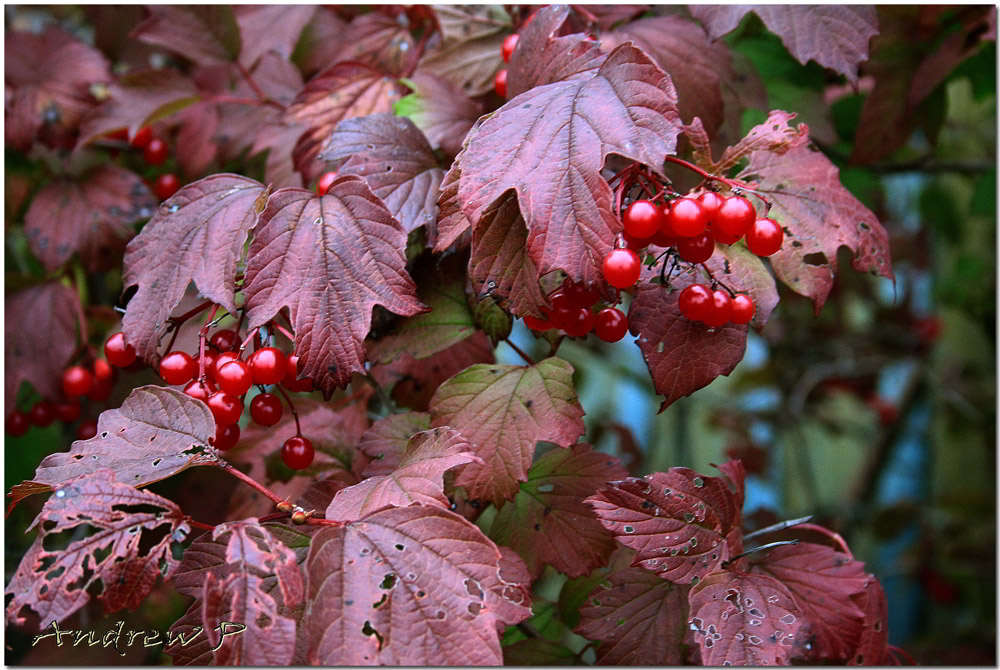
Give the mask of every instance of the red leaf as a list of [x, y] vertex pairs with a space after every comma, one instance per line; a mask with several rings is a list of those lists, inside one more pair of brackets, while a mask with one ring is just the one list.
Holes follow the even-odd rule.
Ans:
[[[86, 327], [82, 308], [77, 291], [56, 281], [33, 286], [5, 297], [5, 402], [7, 408], [14, 409], [18, 390], [22, 382], [27, 381], [43, 396], [52, 399], [59, 398], [61, 373], [77, 348], [78, 333], [84, 333]], [[46, 337], [38, 337], [43, 332]]]
[[600, 524], [583, 500], [610, 482], [628, 476], [615, 458], [593, 450], [589, 445], [578, 444], [567, 450], [555, 449], [545, 454], [531, 467], [512, 504], [503, 505], [488, 531], [492, 540], [512, 548], [524, 558], [533, 579], [540, 575], [545, 565], [552, 565], [558, 571], [572, 578], [584, 575], [605, 564], [616, 546], [613, 535]]
[[423, 412], [405, 412], [387, 416], [374, 422], [362, 437], [357, 448], [372, 460], [361, 474], [365, 477], [387, 475], [398, 469], [403, 454], [406, 450], [411, 437], [430, 428], [430, 415]]
[[[437, 253], [443, 251], [454, 244], [460, 248], [468, 245], [468, 234], [463, 241], [459, 239], [472, 227], [472, 222], [462, 209], [459, 194], [461, 171], [460, 160], [464, 153], [460, 152], [445, 175], [439, 188], [438, 213], [436, 228], [428, 238]], [[476, 132], [475, 125], [466, 136], [463, 152], [468, 146], [469, 140]]]
[[[847, 661], [860, 641], [865, 613], [854, 600], [865, 591], [869, 581], [863, 564], [827, 546], [803, 542], [797, 545], [776, 547], [751, 564], [754, 571], [771, 576], [782, 583], [791, 593], [797, 610], [804, 619], [802, 633], [807, 634], [810, 645], [809, 658], [818, 661]], [[807, 637], [801, 634], [799, 640], [804, 643]]]
[[580, 624], [573, 630], [578, 634], [601, 643], [597, 648], [597, 665], [641, 665], [674, 666], [683, 665], [682, 645], [688, 625], [688, 595], [691, 587], [674, 584], [645, 569], [632, 567], [611, 574], [590, 594], [585, 605], [580, 608]]
[[249, 154], [255, 155], [264, 151], [268, 152], [265, 167], [265, 176], [268, 183], [278, 187], [301, 187], [303, 183], [303, 177], [295, 170], [292, 153], [292, 148], [306, 127], [295, 123], [275, 122], [261, 126]]
[[876, 578], [869, 575], [865, 591], [854, 598], [855, 603], [860, 607], [864, 614], [860, 641], [848, 662], [849, 665], [889, 665], [888, 646], [888, 620], [887, 601], [883, 588]]
[[352, 174], [364, 178], [376, 196], [382, 199], [389, 210], [408, 233], [433, 222], [437, 213], [437, 199], [444, 170], [440, 168], [432, 149], [419, 129], [408, 119], [388, 114], [374, 114], [346, 120], [338, 125], [319, 154], [320, 159], [333, 162], [348, 159], [337, 169], [340, 175]]
[[397, 112], [411, 119], [424, 134], [432, 147], [442, 149], [448, 156], [454, 156], [461, 150], [464, 138], [475, 122], [483, 113], [483, 105], [467, 96], [463, 90], [446, 79], [418, 69], [406, 82], [415, 91], [400, 100], [396, 106]]
[[352, 61], [365, 63], [394, 76], [402, 75], [412, 58], [411, 54], [416, 46], [407, 25], [398, 21], [392, 17], [376, 11], [355, 17], [344, 29], [342, 38], [334, 41], [335, 55], [329, 58], [328, 64], [347, 61]]
[[410, 507], [386, 509], [340, 527], [327, 528], [314, 537], [307, 562], [309, 604], [303, 619], [310, 635], [309, 663], [327, 665], [472, 665], [499, 664], [502, 659], [497, 626], [519, 622], [531, 615], [522, 590], [500, 576], [500, 551], [473, 524], [444, 509]]
[[765, 665], [789, 665], [791, 657], [797, 654], [802, 644], [799, 633], [804, 622], [791, 594], [780, 582], [768, 576], [757, 574], [743, 574], [727, 570], [709, 575], [692, 589], [690, 595], [690, 625], [700, 649], [702, 663], [707, 666], [736, 665], [760, 666]]
[[756, 151], [766, 152], [782, 155], [791, 149], [808, 143], [809, 129], [806, 124], [800, 124], [796, 127], [789, 126], [789, 122], [795, 118], [795, 114], [773, 109], [765, 122], [754, 127], [735, 145], [727, 147], [718, 161], [712, 161], [710, 153], [707, 157], [707, 161], [700, 161], [703, 167], [710, 172], [721, 174], [733, 167], [744, 158]]
[[74, 254], [79, 254], [88, 270], [94, 272], [104, 269], [115, 262], [134, 232], [134, 223], [149, 216], [156, 210], [157, 202], [140, 177], [125, 169], [111, 164], [99, 167], [78, 181], [62, 179], [51, 182], [35, 196], [25, 215], [25, 232], [32, 250], [46, 268], [51, 271], [61, 267]]
[[240, 5], [232, 7], [238, 25], [242, 43], [239, 59], [244, 66], [249, 67], [254, 66], [267, 52], [275, 52], [284, 59], [290, 58], [305, 26], [309, 24], [316, 11], [316, 7], [308, 5]]
[[711, 39], [716, 40], [722, 36], [727, 34], [737, 27], [745, 14], [754, 9], [754, 5], [713, 5], [700, 4], [688, 6], [689, 10], [704, 26]]
[[267, 196], [264, 187], [255, 180], [232, 174], [219, 174], [207, 177], [184, 187], [161, 206], [139, 235], [129, 243], [124, 260], [123, 286], [139, 285], [139, 289], [129, 302], [122, 324], [126, 337], [141, 358], [153, 364], [157, 359], [157, 348], [167, 327], [169, 314], [182, 298], [189, 282], [193, 281], [201, 294], [231, 312], [237, 311], [234, 300], [236, 267], [241, 258], [249, 231], [255, 226]]
[[400, 456], [398, 465], [390, 474], [371, 476], [360, 483], [338, 491], [326, 510], [325, 518], [340, 521], [354, 521], [385, 507], [405, 507], [410, 505], [437, 506], [447, 507], [448, 501], [444, 494], [443, 476], [446, 471], [463, 464], [480, 460], [469, 452], [470, 444], [463, 436], [445, 426], [412, 435], [405, 450]]
[[306, 182], [310, 182], [323, 170], [323, 165], [317, 158], [320, 149], [336, 126], [345, 119], [392, 111], [392, 105], [398, 97], [395, 80], [386, 77], [379, 71], [365, 64], [345, 62], [335, 65], [318, 75], [309, 82], [286, 112], [286, 120], [306, 127], [293, 151], [294, 168], [303, 173]]
[[441, 77], [462, 89], [471, 97], [476, 97], [493, 90], [495, 73], [503, 67], [502, 52], [503, 40], [513, 27], [510, 17], [500, 5], [439, 5], [434, 7], [434, 14], [441, 29], [442, 41], [438, 46], [428, 50], [420, 62], [419, 69]]
[[[178, 565], [171, 552], [171, 543], [182, 541], [191, 528], [184, 522], [184, 514], [174, 503], [155, 494], [117, 482], [113, 470], [105, 469], [59, 484], [33, 524], [40, 529], [35, 543], [22, 560], [7, 589], [7, 595], [14, 595], [7, 607], [7, 620], [23, 626], [26, 619], [19, 614], [25, 605], [35, 611], [42, 622], [62, 621], [89, 601], [88, 589], [102, 583], [101, 597], [108, 612], [126, 607], [135, 609], [151, 591], [158, 574], [168, 579]], [[64, 550], [46, 549], [46, 537], [58, 538], [64, 532], [71, 540]], [[87, 527], [97, 532], [84, 534]]]
[[147, 8], [152, 15], [133, 30], [129, 37], [146, 43], [163, 47], [199, 64], [210, 65], [215, 63], [235, 61], [241, 50], [240, 30], [235, 17], [233, 7], [226, 5], [180, 6], [152, 5]]
[[558, 37], [554, 37], [570, 13], [569, 7], [562, 5], [548, 5], [540, 9], [534, 14], [530, 23], [522, 29], [517, 48], [512, 56], [508, 70], [508, 94], [511, 99], [535, 87], [557, 82], [590, 79], [606, 60], [597, 42], [580, 33]]
[[416, 297], [414, 284], [405, 268], [406, 233], [361, 178], [346, 176], [337, 179], [322, 198], [302, 189], [283, 189], [272, 194], [255, 234], [246, 271], [245, 297], [250, 329], [262, 325], [275, 316], [281, 308], [288, 306], [295, 333], [295, 349], [305, 362], [300, 374], [312, 378], [316, 386], [328, 392], [349, 382], [353, 372], [364, 372], [364, 340], [371, 326], [372, 308], [378, 304], [397, 314], [411, 316], [425, 309]]
[[192, 178], [202, 175], [215, 159], [218, 152], [218, 145], [215, 141], [215, 134], [219, 128], [220, 120], [219, 106], [211, 103], [197, 103], [179, 113], [178, 120], [181, 124], [177, 136], [176, 151], [177, 161], [185, 176]]
[[515, 98], [483, 122], [458, 160], [462, 163], [458, 194], [465, 214], [474, 222], [509, 189], [515, 189], [528, 230], [527, 249], [542, 274], [563, 268], [574, 281], [595, 282], [601, 280], [600, 266], [622, 224], [613, 211], [612, 191], [600, 173], [606, 158], [612, 152], [657, 168], [675, 148], [680, 123], [676, 108], [676, 94], [669, 78], [639, 50], [625, 44], [611, 53], [594, 77], [537, 87]]
[[499, 365], [474, 365], [459, 373], [440, 386], [431, 401], [432, 426], [450, 426], [474, 443], [474, 453], [483, 460], [483, 464], [471, 464], [463, 468], [456, 481], [456, 486], [465, 486], [471, 498], [492, 500], [498, 506], [517, 495], [518, 483], [526, 480], [537, 441], [547, 441], [562, 446], [572, 445], [584, 432], [583, 415], [572, 384], [573, 366], [554, 356], [531, 366]]
[[587, 499], [603, 525], [614, 534], [619, 543], [637, 551], [634, 563], [678, 584], [696, 583], [740, 551], [741, 541], [739, 497], [731, 491], [725, 479], [699, 475], [688, 468], [672, 468], [667, 472], [654, 473], [644, 478], [631, 478], [610, 484], [597, 494]]
[[630, 332], [639, 336], [638, 344], [651, 374], [657, 393], [665, 396], [660, 412], [681, 397], [686, 396], [707, 385], [720, 375], [728, 375], [743, 358], [747, 339], [747, 326], [731, 324], [713, 329], [682, 316], [677, 305], [679, 292], [669, 292], [665, 286], [641, 283], [628, 312]]
[[795, 291], [812, 299], [817, 312], [822, 306], [833, 284], [837, 252], [841, 246], [847, 246], [854, 254], [852, 265], [858, 272], [869, 272], [892, 279], [888, 234], [873, 213], [840, 184], [838, 168], [819, 151], [806, 146], [797, 146], [780, 155], [764, 151], [750, 153], [750, 162], [739, 178], [758, 181], [757, 189], [766, 194], [774, 203], [770, 216], [783, 225], [785, 238], [781, 249], [769, 258], [778, 278]]

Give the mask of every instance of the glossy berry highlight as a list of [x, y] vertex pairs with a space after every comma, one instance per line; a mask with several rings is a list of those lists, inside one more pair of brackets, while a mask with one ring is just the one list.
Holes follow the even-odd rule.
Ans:
[[294, 470], [302, 470], [308, 467], [312, 464], [315, 452], [312, 444], [310, 440], [301, 436], [293, 436], [283, 444], [281, 453], [283, 462], [290, 468]]

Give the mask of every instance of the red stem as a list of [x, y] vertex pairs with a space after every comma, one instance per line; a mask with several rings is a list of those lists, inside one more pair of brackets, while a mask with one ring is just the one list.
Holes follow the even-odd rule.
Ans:
[[292, 512], [276, 512], [258, 518], [258, 523], [263, 523], [268, 521], [272, 521], [291, 517]]
[[343, 526], [342, 522], [320, 518], [312, 517], [307, 517], [306, 524], [311, 525], [332, 526], [336, 527]]
[[718, 181], [725, 184], [734, 190], [739, 190], [754, 194], [763, 202], [769, 211], [773, 203], [766, 196], [750, 188], [744, 182], [714, 175], [687, 161], [673, 156], [666, 156], [665, 161], [679, 165], [688, 169], [694, 172], [706, 180]]
[[238, 62], [236, 64], [241, 74], [247, 82], [258, 99], [260, 103], [267, 105], [273, 106], [284, 111], [285, 106], [271, 99], [265, 95], [254, 80], [252, 75], [243, 64]]
[[503, 341], [511, 347], [526, 363], [530, 365], [534, 365], [535, 361], [527, 354], [518, 347], [508, 338], [504, 338]]
[[839, 534], [825, 527], [809, 523], [804, 523], [796, 526], [795, 528], [801, 530], [811, 530], [825, 535], [838, 544], [842, 552], [846, 554], [852, 559], [854, 558], [852, 553], [843, 537]]
[[290, 397], [284, 389], [280, 384], [274, 386], [284, 398], [287, 403], [295, 421], [297, 433], [295, 434], [300, 437], [302, 436], [300, 422], [298, 414]]
[[289, 331], [279, 324], [273, 321], [272, 320], [271, 326], [276, 330], [285, 336], [290, 342], [294, 343], [295, 339], [294, 335], [289, 332]]
[[251, 330], [248, 335], [246, 339], [242, 342], [239, 348], [239, 351], [241, 358], [243, 353], [247, 346], [259, 332], [259, 327], [258, 327]]
[[177, 326], [181, 325], [191, 318], [195, 316], [199, 313], [210, 307], [214, 304], [212, 301], [205, 301], [196, 307], [181, 315], [174, 317], [170, 317], [168, 320]]
[[185, 522], [189, 524], [191, 527], [209, 531], [214, 531], [216, 528], [216, 526], [199, 522], [193, 519], [189, 516], [185, 516]]
[[217, 462], [217, 466], [226, 472], [247, 484], [259, 492], [277, 505], [286, 502], [283, 498], [242, 472], [226, 461], [221, 460]]
[[215, 316], [219, 307], [218, 305], [214, 305], [208, 319], [199, 332], [199, 383], [204, 383], [205, 375], [205, 346], [208, 330]]

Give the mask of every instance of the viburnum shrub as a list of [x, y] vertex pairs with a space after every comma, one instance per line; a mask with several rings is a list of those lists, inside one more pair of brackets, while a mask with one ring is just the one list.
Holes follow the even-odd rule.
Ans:
[[[7, 433], [18, 436], [58, 419], [79, 425], [69, 450], [44, 457], [32, 478], [11, 490], [11, 508], [29, 495], [48, 494], [34, 527], [37, 537], [7, 586], [7, 624], [32, 629], [65, 620], [97, 597], [107, 613], [137, 608], [162, 579], [192, 601], [170, 634], [206, 632], [189, 645], [174, 638], [165, 648], [175, 663], [480, 665], [593, 659], [604, 665], [888, 663], [884, 590], [836, 533], [801, 518], [747, 533], [742, 515], [746, 472], [738, 460], [715, 471], [628, 472], [618, 459], [588, 446], [572, 365], [558, 355], [567, 336], [597, 347], [639, 347], [664, 408], [732, 371], [744, 356], [749, 328], [762, 329], [778, 302], [777, 280], [821, 308], [832, 288], [838, 249], [850, 249], [855, 269], [891, 278], [887, 234], [874, 215], [840, 184], [838, 171], [789, 112], [776, 110], [739, 140], [720, 91], [729, 67], [698, 22], [678, 15], [652, 16], [635, 6], [386, 6], [363, 12], [347, 6], [152, 6], [125, 41], [172, 55], [150, 69], [113, 39], [100, 52], [57, 27], [7, 34], [6, 143], [48, 170], [38, 184], [7, 181], [23, 195], [26, 242], [48, 275], [7, 296]], [[238, 479], [226, 522], [212, 523], [146, 487], [196, 466]], [[876, 25], [872, 8], [827, 7], [855, 29], [808, 54], [853, 81]], [[591, 643], [570, 650], [524, 623], [541, 610], [534, 585], [546, 569], [569, 578], [548, 614]], [[112, 270], [121, 261], [122, 316], [84, 301], [84, 274]], [[772, 25], [782, 38], [823, 32], [812, 8], [791, 6]], [[712, 35], [748, 7], [695, 11]], [[535, 360], [510, 338], [521, 318], [545, 357]], [[222, 620], [245, 624], [246, 634], [211, 638]], [[38, 392], [32, 407], [13, 404], [23, 380]], [[509, 345], [523, 362], [500, 364], [493, 349]], [[108, 407], [114, 382], [129, 394]]]

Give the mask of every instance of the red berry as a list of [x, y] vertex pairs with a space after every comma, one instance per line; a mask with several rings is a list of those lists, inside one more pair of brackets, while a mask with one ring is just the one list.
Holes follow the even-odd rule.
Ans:
[[216, 433], [214, 438], [210, 440], [211, 444], [219, 451], [226, 451], [234, 447], [238, 442], [240, 435], [240, 429], [237, 424], [233, 423], [225, 426], [218, 425], [216, 429]]
[[649, 239], [656, 233], [660, 226], [660, 210], [655, 204], [648, 200], [637, 200], [628, 206], [623, 217], [624, 228], [627, 233], [635, 238], [642, 239]]
[[294, 392], [311, 392], [313, 388], [312, 378], [298, 379], [299, 372], [298, 368], [299, 356], [295, 355], [291, 355], [286, 358], [286, 371], [281, 383], [287, 389]]
[[515, 33], [504, 38], [502, 50], [504, 63], [509, 63], [510, 59], [519, 39], [519, 35]]
[[145, 149], [153, 139], [153, 129], [149, 126], [142, 126], [131, 140], [131, 145], [136, 148]]
[[676, 247], [679, 254], [682, 259], [691, 263], [703, 263], [710, 259], [715, 249], [715, 242], [712, 236], [708, 232], [704, 232], [694, 237], [681, 238]]
[[665, 248], [676, 246], [682, 238], [667, 234], [664, 231], [662, 226], [653, 237], [651, 242], [655, 245]]
[[548, 296], [549, 302], [553, 311], [565, 311], [574, 308], [574, 306], [568, 294], [561, 289], [558, 289]]
[[730, 245], [733, 244], [741, 239], [742, 235], [732, 236], [727, 235], [720, 230], [719, 230], [717, 226], [713, 226], [710, 230], [710, 232], [716, 242], [717, 243]]
[[640, 252], [647, 247], [650, 242], [649, 238], [640, 239], [633, 236], [627, 231], [623, 231], [623, 237], [628, 248], [634, 250], [632, 251]]
[[707, 191], [698, 196], [698, 201], [701, 206], [706, 218], [706, 223], [710, 226], [714, 224], [716, 217], [721, 206], [724, 202], [725, 198], [719, 194], [711, 191]]
[[169, 198], [179, 190], [180, 186], [180, 180], [174, 173], [168, 173], [158, 177], [155, 181], [153, 186], [153, 190], [159, 200], [163, 201]]
[[754, 222], [756, 215], [754, 207], [749, 200], [741, 196], [731, 196], [723, 202], [715, 219], [714, 228], [727, 237], [734, 237], [738, 238], [746, 234]]
[[314, 449], [311, 441], [304, 437], [300, 436], [293, 436], [284, 443], [282, 449], [282, 458], [285, 465], [294, 470], [301, 470], [306, 468], [312, 463], [314, 456]]
[[711, 327], [717, 327], [729, 323], [732, 315], [732, 301], [730, 296], [725, 290], [717, 289], [712, 292], [712, 310], [702, 322]]
[[745, 324], [751, 321], [755, 312], [755, 305], [753, 300], [748, 294], [737, 294], [732, 299], [732, 309], [731, 322], [737, 324]]
[[[215, 362], [218, 356], [213, 352], [206, 349], [204, 356], [204, 367], [206, 379], [214, 381], [213, 373]], [[194, 358], [198, 372], [196, 373], [199, 378], [202, 370], [202, 357], [200, 355]]]
[[673, 231], [676, 236], [683, 237], [691, 237], [701, 234], [705, 230], [707, 222], [705, 214], [698, 200], [688, 197], [683, 197], [672, 202], [668, 216], [669, 220], [668, 229]]
[[209, 382], [200, 382], [197, 380], [193, 380], [186, 385], [183, 392], [190, 397], [206, 402], [211, 395], [216, 391]]
[[114, 376], [113, 369], [108, 361], [103, 359], [95, 359], [93, 366], [93, 376], [95, 383], [106, 381], [109, 382], [113, 382]]
[[321, 175], [317, 182], [316, 190], [317, 194], [321, 196], [326, 194], [331, 186], [338, 176], [337, 171], [328, 171]]
[[899, 419], [899, 410], [896, 405], [874, 392], [867, 397], [867, 405], [878, 413], [879, 419], [881, 425], [886, 426], [893, 424]]
[[5, 430], [7, 434], [17, 437], [25, 434], [30, 427], [30, 422], [28, 416], [24, 413], [18, 410], [14, 410], [6, 417], [5, 424]]
[[53, 404], [43, 400], [36, 403], [29, 411], [27, 416], [31, 424], [40, 427], [45, 427], [51, 424], [55, 417], [55, 412]]
[[110, 397], [112, 390], [112, 383], [110, 379], [105, 380], [96, 380], [87, 395], [88, 399], [94, 402], [104, 402]]
[[542, 308], [543, 314], [545, 314], [548, 321], [548, 327], [553, 329], [564, 330], [573, 317], [571, 309], [553, 310]]
[[279, 422], [283, 413], [283, 408], [280, 400], [276, 395], [268, 393], [263, 393], [255, 396], [251, 402], [250, 409], [250, 415], [253, 421], [262, 426], [273, 426]]
[[[218, 383], [219, 379], [219, 372], [221, 367], [231, 361], [239, 360], [239, 353], [234, 351], [225, 351], [215, 356], [210, 368], [205, 368], [208, 370], [207, 375], [213, 382]], [[206, 351], [206, 357], [209, 355]], [[209, 363], [206, 359], [206, 365]]]
[[505, 98], [507, 97], [507, 69], [503, 69], [498, 71], [495, 77], [494, 86], [495, 91], [500, 97]]
[[80, 424], [77, 429], [75, 434], [76, 440], [88, 440], [96, 437], [98, 426], [97, 421], [93, 419], [87, 419]]
[[552, 326], [548, 320], [541, 319], [528, 315], [523, 317], [524, 324], [530, 329], [537, 332], [542, 332], [551, 329]]
[[239, 336], [234, 330], [228, 329], [223, 329], [214, 333], [209, 340], [210, 344], [220, 351], [228, 351], [234, 348], [239, 341]]
[[173, 385], [185, 384], [196, 376], [198, 367], [193, 358], [185, 352], [179, 351], [175, 351], [168, 354], [161, 360], [160, 367], [160, 375], [168, 384]]
[[70, 423], [78, 419], [81, 413], [81, 405], [77, 399], [54, 403], [54, 412], [57, 419], [65, 423]]
[[240, 396], [246, 393], [252, 386], [252, 377], [250, 367], [245, 363], [239, 360], [233, 360], [225, 363], [219, 368], [217, 380], [220, 390], [234, 396]]
[[628, 330], [628, 321], [626, 315], [616, 308], [605, 308], [598, 313], [596, 317], [594, 329], [595, 334], [602, 340], [606, 342], [616, 342], [622, 339]]
[[763, 218], [755, 221], [750, 229], [746, 234], [746, 243], [750, 251], [759, 256], [764, 257], [772, 255], [780, 249], [783, 241], [783, 230], [777, 222], [769, 218]]
[[220, 425], [225, 426], [238, 422], [243, 412], [243, 402], [238, 398], [221, 391], [217, 391], [210, 396], [206, 403], [215, 418], [217, 426]]
[[591, 307], [600, 300], [600, 292], [597, 287], [588, 287], [583, 284], [578, 284], [567, 279], [564, 283], [563, 289], [570, 299], [571, 305], [575, 307]]
[[713, 308], [712, 297], [712, 292], [705, 286], [701, 284], [692, 284], [681, 291], [678, 300], [678, 306], [683, 316], [692, 321], [703, 321], [709, 315]]
[[168, 154], [168, 148], [166, 142], [159, 138], [153, 138], [143, 150], [143, 157], [147, 164], [153, 166], [158, 166], [165, 162]]
[[569, 317], [563, 328], [567, 335], [574, 337], [585, 337], [593, 328], [595, 323], [595, 319], [589, 308], [577, 308], [569, 312]]
[[84, 396], [91, 390], [94, 381], [92, 373], [86, 368], [80, 365], [76, 365], [68, 368], [63, 372], [61, 380], [61, 386], [64, 394], [69, 398]]
[[629, 288], [635, 284], [639, 278], [641, 270], [641, 263], [638, 255], [630, 249], [614, 249], [606, 257], [603, 264], [603, 273], [605, 278], [611, 286], [621, 289]]
[[284, 353], [273, 347], [265, 347], [255, 352], [249, 359], [253, 382], [255, 384], [265, 385], [279, 383], [283, 378], [286, 371], [286, 361]]
[[125, 338], [123, 333], [119, 332], [112, 335], [106, 342], [104, 346], [104, 351], [107, 358], [110, 363], [118, 367], [126, 367], [132, 364], [136, 359], [136, 353], [132, 345], [126, 343]]

